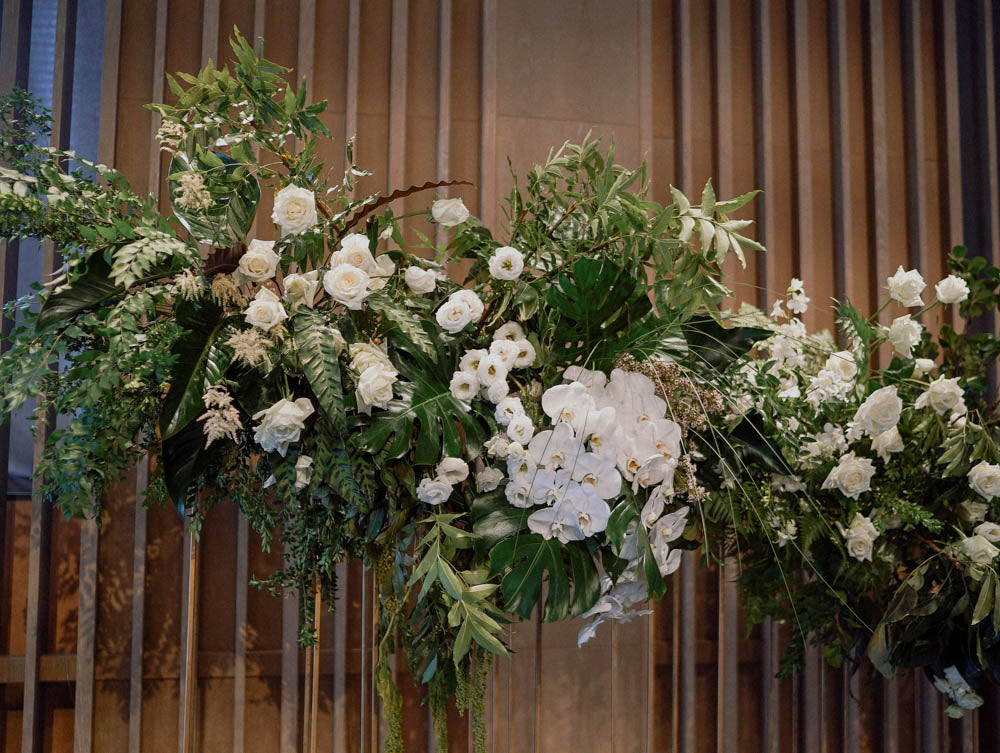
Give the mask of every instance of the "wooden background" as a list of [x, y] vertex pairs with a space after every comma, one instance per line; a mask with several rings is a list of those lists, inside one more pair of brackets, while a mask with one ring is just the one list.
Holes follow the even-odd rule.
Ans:
[[[763, 304], [793, 276], [802, 276], [814, 303], [807, 324], [830, 326], [829, 298], [848, 295], [866, 309], [896, 265], [919, 265], [928, 281], [940, 278], [946, 249], [962, 241], [991, 258], [999, 248], [996, 41], [1000, 10], [989, 0], [552, 0], [3, 0], [0, 90], [28, 82], [34, 66], [48, 66], [56, 143], [72, 145], [74, 120], [100, 117], [95, 156], [120, 167], [139, 188], [163, 189], [165, 167], [150, 139], [158, 124], [140, 105], [164, 97], [164, 73], [229, 59], [227, 37], [233, 26], [266, 38], [266, 54], [308, 77], [311, 97], [331, 100], [326, 120], [337, 138], [325, 156], [339, 170], [344, 138], [358, 133], [358, 161], [375, 172], [362, 188], [380, 190], [436, 178], [464, 178], [477, 186], [454, 191], [490, 226], [503, 224], [499, 202], [510, 182], [506, 158], [520, 171], [546, 156], [548, 148], [591, 131], [614, 140], [619, 162], [649, 161], [654, 198], [665, 202], [671, 182], [694, 196], [711, 175], [721, 197], [764, 188], [748, 212], [770, 253], [735, 274], [738, 297]], [[302, 658], [295, 646], [296, 596], [277, 600], [247, 586], [248, 575], [268, 573], [280, 563], [280, 552], [265, 554], [232, 508], [212, 512], [196, 545], [173, 510], [136, 507], [145, 476], [142, 468], [108, 501], [103, 528], [55, 516], [31, 494], [16, 494], [0, 468], [0, 752], [132, 753], [179, 750], [179, 732], [190, 722], [198, 728], [194, 750], [293, 753], [302, 735]], [[958, 723], [944, 717], [939, 696], [911, 672], [890, 683], [828, 667], [811, 650], [806, 673], [788, 684], [772, 680], [785, 627], [771, 624], [744, 636], [732, 568], [702, 572], [688, 559], [653, 617], [607, 629], [583, 649], [575, 648], [576, 625], [517, 624], [510, 630], [514, 656], [498, 662], [489, 690], [489, 738], [493, 751], [682, 751], [990, 751], [998, 748], [998, 701]], [[323, 619], [319, 751], [373, 751], [380, 733], [371, 700], [371, 582], [357, 567], [343, 567], [339, 610]], [[410, 751], [433, 750], [427, 712], [400, 667], [398, 680], [406, 690], [405, 735]], [[0, 257], [4, 300], [13, 296], [28, 250], [11, 244]], [[32, 55], [32, 23], [48, 7], [54, 20], [54, 59]], [[452, 751], [468, 749], [468, 721], [453, 714]], [[181, 688], [197, 689], [196, 717], [185, 720]], [[193, 676], [184, 676], [184, 656], [196, 658]], [[405, 207], [417, 210], [428, 197], [411, 197]], [[94, 82], [81, 100], [80, 81]], [[42, 248], [43, 272], [52, 251]]]

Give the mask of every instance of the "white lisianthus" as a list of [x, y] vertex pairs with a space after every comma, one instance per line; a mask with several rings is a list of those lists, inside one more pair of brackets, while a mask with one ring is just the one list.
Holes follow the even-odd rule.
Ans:
[[845, 539], [846, 546], [849, 554], [860, 561], [871, 561], [874, 543], [878, 536], [878, 532], [869, 517], [856, 513], [849, 527], [845, 530], [838, 521], [837, 525]]
[[1000, 465], [992, 464], [982, 460], [967, 473], [969, 484], [972, 489], [986, 500], [990, 500], [1000, 495]]
[[936, 368], [936, 364], [933, 359], [925, 358], [916, 358], [914, 369], [912, 376], [915, 378], [919, 378], [931, 372]]
[[989, 541], [994, 544], [1000, 543], [1000, 525], [990, 522], [982, 522], [974, 528], [974, 533], [984, 537]]
[[283, 281], [285, 296], [290, 306], [294, 308], [300, 305], [313, 308], [316, 293], [319, 287], [318, 270], [313, 270], [304, 274], [293, 273], [286, 276]]
[[506, 380], [496, 380], [489, 385], [486, 391], [486, 398], [490, 403], [497, 404], [506, 399], [510, 391], [509, 385]]
[[323, 279], [323, 285], [328, 294], [336, 301], [353, 310], [360, 310], [363, 306], [363, 302], [369, 293], [369, 287], [370, 277], [365, 271], [351, 264], [339, 264], [325, 273]]
[[499, 425], [506, 426], [515, 418], [525, 413], [521, 400], [517, 397], [507, 397], [499, 402], [495, 410], [495, 419]]
[[893, 453], [900, 452], [904, 449], [904, 444], [900, 433], [897, 426], [893, 427], [872, 438], [872, 448], [884, 462], [888, 462], [889, 455]]
[[255, 282], [260, 282], [274, 277], [280, 258], [273, 250], [274, 241], [266, 241], [255, 239], [249, 243], [246, 251], [238, 261], [238, 269], [245, 279]]
[[342, 264], [349, 264], [363, 270], [370, 276], [376, 272], [376, 262], [370, 250], [370, 241], [366, 235], [358, 233], [350, 233], [341, 240], [341, 249], [331, 254], [331, 266]]
[[440, 480], [425, 477], [417, 487], [417, 496], [418, 500], [426, 504], [437, 506], [445, 502], [450, 497], [452, 490], [452, 486]]
[[469, 474], [469, 468], [467, 462], [460, 458], [450, 457], [444, 457], [438, 464], [435, 470], [437, 480], [453, 485], [465, 481]]
[[493, 340], [499, 340], [503, 339], [513, 341], [518, 341], [524, 339], [525, 335], [524, 331], [520, 324], [512, 321], [504, 324], [497, 328], [493, 335]]
[[520, 353], [520, 349], [516, 343], [506, 340], [494, 340], [490, 345], [489, 350], [489, 354], [499, 356], [508, 370], [512, 369]]
[[852, 381], [855, 377], [857, 373], [857, 365], [853, 354], [849, 351], [841, 351], [832, 354], [828, 357], [825, 363], [824, 368], [837, 376], [841, 381], [848, 382]]
[[283, 399], [266, 409], [254, 414], [253, 420], [259, 420], [254, 437], [256, 442], [267, 452], [276, 451], [282, 456], [286, 455], [289, 443], [298, 441], [305, 426], [305, 420], [315, 411], [308, 398], [299, 398], [294, 401]]
[[480, 387], [476, 374], [463, 371], [458, 371], [453, 374], [449, 387], [451, 393], [457, 400], [468, 403], [477, 396]]
[[853, 451], [842, 456], [837, 465], [830, 472], [822, 485], [822, 489], [837, 489], [846, 496], [855, 499], [870, 489], [870, 482], [875, 472], [875, 467], [870, 459], [857, 457]]
[[904, 315], [895, 319], [887, 331], [888, 339], [898, 353], [906, 358], [911, 357], [913, 347], [918, 344], [923, 333], [923, 326], [918, 322], [912, 319], [910, 315]]
[[528, 368], [534, 364], [536, 357], [536, 352], [531, 342], [526, 339], [520, 339], [515, 342], [518, 349], [517, 355], [514, 360], [514, 368]]
[[508, 281], [517, 279], [523, 271], [524, 265], [524, 258], [521, 252], [511, 246], [503, 246], [496, 249], [488, 264], [489, 272], [495, 279]]
[[881, 388], [873, 392], [856, 411], [853, 421], [855, 429], [864, 433], [871, 437], [875, 437], [886, 432], [897, 425], [900, 418], [903, 403], [897, 393], [897, 389], [895, 385]]
[[348, 345], [348, 354], [351, 360], [350, 366], [356, 373], [360, 374], [372, 366], [378, 365], [395, 372], [395, 368], [389, 358], [384, 345], [378, 345], [371, 343], [358, 342]]
[[311, 457], [306, 455], [301, 455], [297, 458], [295, 466], [296, 476], [294, 484], [297, 489], [302, 489], [309, 485], [313, 474], [313, 461]]
[[465, 205], [461, 198], [450, 198], [448, 199], [440, 199], [433, 202], [431, 208], [431, 213], [434, 221], [445, 227], [454, 227], [466, 221], [470, 215], [469, 211]]
[[279, 226], [283, 235], [298, 234], [317, 224], [318, 218], [314, 194], [311, 190], [290, 184], [281, 189], [275, 197], [272, 214], [272, 221]]
[[[946, 378], [942, 376], [931, 382], [926, 391], [921, 394], [915, 402], [915, 407], [919, 409], [930, 407], [940, 415], [950, 412], [955, 412], [955, 409], [964, 406], [963, 391], [959, 384], [959, 378]], [[965, 410], [959, 410], [961, 414]]]
[[968, 298], [970, 291], [968, 286], [965, 280], [955, 275], [950, 275], [935, 285], [935, 289], [937, 298], [941, 303], [947, 305], [960, 303]]
[[404, 272], [404, 281], [412, 292], [416, 294], [430, 293], [434, 291], [436, 284], [437, 276], [434, 270], [425, 270], [415, 266], [408, 266]]
[[498, 355], [489, 354], [480, 359], [476, 374], [481, 386], [487, 388], [496, 381], [505, 381], [508, 373], [508, 370], [502, 358]]
[[245, 321], [252, 326], [268, 331], [288, 318], [287, 314], [278, 296], [272, 291], [266, 288], [261, 288], [257, 293], [253, 301], [251, 301], [244, 314]]
[[477, 372], [480, 362], [485, 356], [489, 355], [489, 351], [482, 349], [471, 349], [464, 353], [459, 362], [459, 370], [473, 374]]
[[388, 368], [381, 364], [375, 364], [365, 369], [359, 376], [355, 392], [358, 410], [366, 415], [370, 415], [372, 407], [385, 409], [393, 397], [392, 385], [397, 381], [397, 373], [394, 369]]
[[975, 534], [962, 540], [960, 547], [962, 555], [973, 564], [980, 566], [990, 565], [1000, 552], [1000, 550], [995, 546], [984, 536], [979, 534]]
[[476, 475], [476, 488], [479, 493], [495, 491], [505, 476], [502, 471], [496, 468], [487, 468]]
[[534, 434], [534, 426], [530, 418], [526, 415], [516, 416], [506, 427], [507, 435], [512, 441], [526, 446]]
[[906, 307], [916, 307], [924, 305], [920, 295], [926, 285], [918, 270], [904, 271], [903, 267], [899, 266], [897, 272], [887, 280], [887, 287], [891, 298], [899, 302]]

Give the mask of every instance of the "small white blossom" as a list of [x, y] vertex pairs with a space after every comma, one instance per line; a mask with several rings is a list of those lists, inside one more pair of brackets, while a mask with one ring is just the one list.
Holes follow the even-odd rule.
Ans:
[[501, 470], [494, 468], [487, 468], [476, 474], [476, 488], [479, 493], [495, 491], [500, 483], [505, 477]]
[[495, 279], [507, 281], [518, 279], [524, 267], [524, 258], [521, 252], [511, 246], [504, 246], [496, 249], [493, 256], [489, 259], [488, 266], [490, 273]]
[[969, 484], [974, 491], [986, 500], [990, 500], [1000, 495], [1000, 465], [992, 464], [982, 460], [967, 473]]
[[453, 485], [465, 481], [469, 474], [469, 468], [467, 462], [460, 458], [444, 457], [438, 464], [435, 470], [437, 480]]
[[434, 221], [445, 227], [451, 227], [456, 226], [464, 222], [469, 218], [470, 214], [461, 198], [438, 199], [432, 203], [431, 212]]
[[951, 412], [964, 413], [964, 393], [958, 382], [958, 378], [946, 378], [942, 376], [931, 382], [927, 390], [920, 395], [915, 402], [915, 406], [918, 410], [929, 406], [940, 415]]
[[923, 301], [920, 295], [926, 285], [918, 270], [905, 271], [900, 265], [897, 272], [887, 280], [887, 287], [891, 298], [908, 307], [918, 307], [923, 305]]
[[436, 284], [437, 276], [434, 270], [424, 270], [415, 266], [408, 266], [404, 272], [404, 281], [412, 292], [416, 294], [430, 293], [434, 291]]
[[267, 332], [288, 318], [287, 313], [277, 295], [272, 291], [266, 288], [261, 288], [246, 310], [244, 317], [246, 322]]
[[290, 184], [280, 190], [275, 197], [271, 220], [280, 227], [282, 235], [299, 234], [318, 223], [318, 217], [316, 207], [315, 196], [311, 190]]
[[970, 291], [968, 285], [964, 279], [954, 275], [950, 275], [934, 285], [937, 298], [941, 303], [947, 305], [960, 303], [968, 298]]
[[893, 320], [892, 324], [886, 331], [888, 339], [899, 354], [906, 358], [911, 358], [912, 348], [919, 343], [923, 333], [923, 326], [908, 315], [904, 315]]
[[875, 472], [875, 468], [871, 460], [857, 457], [853, 451], [841, 457], [837, 465], [832, 469], [823, 483], [821, 489], [828, 489], [837, 488], [843, 495], [857, 500], [860, 495], [870, 489], [870, 482]]
[[258, 283], [274, 277], [280, 258], [273, 250], [274, 241], [264, 241], [257, 239], [253, 239], [248, 246], [246, 251], [238, 261], [238, 270], [245, 279]]
[[425, 477], [420, 483], [417, 488], [417, 496], [418, 500], [426, 504], [437, 506], [447, 501], [451, 494], [452, 490], [452, 486], [442, 481]]

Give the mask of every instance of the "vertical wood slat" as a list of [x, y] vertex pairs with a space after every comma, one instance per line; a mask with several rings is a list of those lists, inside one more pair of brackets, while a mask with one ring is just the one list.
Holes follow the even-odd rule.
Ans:
[[244, 753], [246, 742], [246, 704], [247, 650], [249, 553], [249, 525], [245, 516], [240, 515], [237, 524], [237, 538], [235, 584], [235, 610], [233, 716], [233, 753]]
[[299, 0], [299, 27], [296, 72], [296, 76], [300, 82], [305, 79], [307, 90], [307, 101], [311, 101], [314, 96], [314, 90], [312, 83], [314, 77], [316, 8], [316, 0]]
[[829, 18], [831, 60], [830, 67], [830, 84], [833, 162], [832, 166], [833, 224], [835, 261], [835, 294], [840, 301], [848, 296], [847, 270], [854, 267], [855, 249], [850, 240], [852, 236], [851, 181], [851, 139], [848, 78], [849, 62], [847, 47], [847, 0], [834, 0], [830, 7]]
[[653, 79], [653, 21], [652, 0], [639, 0], [638, 67], [638, 80], [639, 102], [638, 125], [640, 157], [646, 161], [648, 179], [654, 188], [654, 117], [653, 112], [654, 102]]
[[387, 189], [391, 190], [405, 185], [407, 102], [408, 34], [409, 0], [392, 0], [390, 56], [390, 76], [388, 138]]
[[294, 589], [289, 588], [282, 594], [282, 606], [281, 629], [282, 637], [281, 660], [280, 723], [280, 753], [297, 753], [298, 749], [297, 725], [299, 705], [299, 674], [298, 669], [299, 655], [297, 638], [298, 632], [299, 602], [301, 595]]
[[179, 680], [178, 753], [195, 753], [197, 749], [196, 735], [198, 698], [198, 657], [199, 569], [199, 539], [191, 532], [184, 535], [183, 591], [181, 633], [181, 647]]
[[[842, 671], [843, 705], [843, 721], [844, 753], [861, 753], [861, 735], [860, 702], [862, 690], [861, 685], [861, 673], [854, 668], [845, 665]], [[899, 753], [898, 746], [898, 728], [894, 736], [885, 732], [883, 738], [883, 753]], [[886, 697], [895, 699], [895, 713], [898, 713], [898, 683], [893, 681], [891, 690], [888, 683], [883, 683], [882, 687]], [[886, 706], [886, 714], [891, 710], [891, 706]]]
[[794, 0], [792, 45], [793, 53], [793, 89], [795, 128], [795, 235], [797, 250], [799, 278], [815, 280], [816, 270], [812, 239], [813, 219], [813, 192], [812, 131], [810, 124], [810, 77], [809, 0]]
[[349, 0], [348, 13], [347, 46], [345, 68], [346, 83], [345, 92], [345, 143], [355, 138], [358, 126], [358, 106], [360, 71], [360, 0]]
[[[440, 0], [439, 15], [438, 52], [438, 92], [436, 150], [436, 181], [450, 180], [451, 105], [452, 57], [452, 0]], [[435, 223], [435, 244], [441, 244], [444, 238], [444, 227]], [[441, 190], [441, 196], [448, 196], [447, 188]]]
[[[870, 176], [871, 203], [874, 220], [871, 230], [873, 244], [870, 250], [874, 255], [874, 284], [877, 290], [891, 274], [889, 265], [891, 242], [889, 230], [891, 223], [886, 221], [890, 213], [888, 177], [886, 71], [884, 44], [882, 37], [884, 33], [883, 0], [870, 0], [867, 6], [867, 32], [865, 41], [869, 88], [869, 126], [871, 131]], [[880, 321], [887, 324], [891, 315], [888, 307], [880, 316]]]
[[203, 0], [202, 13], [201, 64], [203, 68], [211, 61], [218, 61], [218, 44], [220, 29], [221, 0]]
[[983, 95], [986, 102], [986, 119], [987, 153], [985, 157], [987, 164], [987, 183], [988, 189], [987, 204], [990, 232], [990, 251], [987, 257], [992, 264], [997, 264], [1000, 251], [1000, 180], [998, 172], [997, 100], [996, 96], [995, 51], [993, 36], [993, 19], [994, 5], [992, 0], [981, 0], [983, 17], [984, 56], [985, 82]]
[[922, 35], [923, 13], [920, 0], [905, 0], [902, 4], [904, 83], [902, 91], [904, 96], [904, 121], [906, 125], [907, 183], [907, 224], [913, 237], [910, 246], [910, 266], [922, 270], [928, 270], [932, 253], [928, 227], [929, 208], [927, 204], [928, 179], [925, 155], [924, 90], [925, 66], [922, 48]]
[[482, 20], [481, 73], [482, 81], [480, 137], [480, 202], [479, 215], [484, 225], [491, 227], [495, 224], [497, 196], [496, 173], [497, 151], [497, 75], [498, 55], [497, 28], [499, 5], [498, 0], [482, 0]]
[[956, 4], [950, 0], [940, 0], [941, 28], [941, 48], [940, 76], [942, 80], [945, 103], [944, 116], [945, 142], [950, 146], [941, 156], [946, 163], [947, 238], [950, 247], [961, 244], [963, 236], [963, 194], [960, 145], [961, 141], [958, 66], [957, 11]]
[[[757, 223], [760, 243], [769, 248], [773, 241], [776, 213], [773, 200], [774, 176], [774, 154], [772, 109], [773, 103], [772, 82], [770, 0], [754, 0], [752, 13], [753, 39], [755, 127], [755, 171], [757, 187], [763, 192], [758, 198], [758, 218]], [[759, 302], [765, 307], [778, 293], [785, 282], [776, 280], [777, 272], [764, 254], [756, 256], [759, 262], [758, 282], [761, 287]]]
[[78, 604], [77, 645], [74, 710], [74, 753], [91, 753], [93, 749], [94, 701], [97, 577], [98, 531], [96, 518], [82, 521], [81, 533]]
[[347, 640], [348, 578], [347, 563], [341, 562], [336, 565], [336, 574], [337, 590], [334, 611], [334, 663], [333, 686], [333, 736], [332, 753], [347, 753], [348, 746], [346, 722], [346, 670]]

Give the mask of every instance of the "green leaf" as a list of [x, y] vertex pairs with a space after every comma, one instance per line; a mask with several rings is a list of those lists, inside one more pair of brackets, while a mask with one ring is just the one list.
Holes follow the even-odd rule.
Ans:
[[468, 652], [471, 644], [472, 636], [472, 623], [467, 615], [458, 632], [455, 640], [453, 656], [453, 661], [457, 667]]
[[473, 531], [489, 548], [503, 539], [527, 529], [527, 520], [533, 510], [517, 508], [508, 504], [502, 492], [498, 491], [476, 498], [473, 502], [472, 509]]
[[176, 322], [188, 331], [176, 341], [171, 351], [176, 359], [169, 390], [164, 400], [160, 416], [161, 435], [166, 439], [177, 433], [205, 410], [202, 397], [209, 387], [219, 384], [233, 357], [231, 349], [225, 344], [226, 324], [223, 310], [212, 303], [181, 300], [176, 305]]
[[[200, 242], [223, 248], [231, 247], [244, 240], [253, 220], [260, 198], [260, 187], [252, 174], [227, 155], [198, 148], [197, 158], [178, 151], [171, 163], [168, 185], [172, 209], [182, 225]], [[177, 173], [202, 172], [213, 199], [213, 204], [205, 211], [192, 211], [176, 206], [176, 195], [179, 185]], [[224, 176], [237, 179], [233, 181], [223, 180]], [[213, 171], [205, 172], [218, 165]]]
[[330, 421], [337, 435], [343, 436], [346, 431], [346, 420], [339, 357], [332, 328], [321, 313], [301, 306], [292, 321], [295, 342], [304, 374], [308, 380], [321, 410]]
[[411, 343], [432, 359], [436, 359], [436, 351], [434, 341], [422, 325], [420, 318], [411, 311], [393, 301], [387, 296], [379, 294], [372, 294], [365, 301], [372, 310], [381, 312], [386, 319]]
[[888, 628], [886, 623], [882, 622], [877, 627], [868, 644], [867, 654], [873, 665], [885, 678], [892, 678], [894, 671], [894, 666], [891, 659], [891, 651], [888, 642]]
[[162, 445], [162, 453], [164, 480], [169, 494], [179, 512], [183, 514], [187, 490], [191, 483], [203, 473], [213, 458], [221, 449], [221, 443], [206, 448], [206, 437], [199, 422], [191, 422], [170, 437], [164, 438]]
[[990, 614], [994, 606], [996, 577], [992, 570], [987, 570], [982, 582], [978, 597], [972, 615], [971, 625], [976, 625], [984, 619]]
[[609, 518], [606, 528], [606, 534], [616, 550], [620, 550], [623, 544], [627, 529], [631, 521], [637, 518], [639, 513], [636, 509], [635, 505], [631, 499], [626, 499], [616, 506]]

